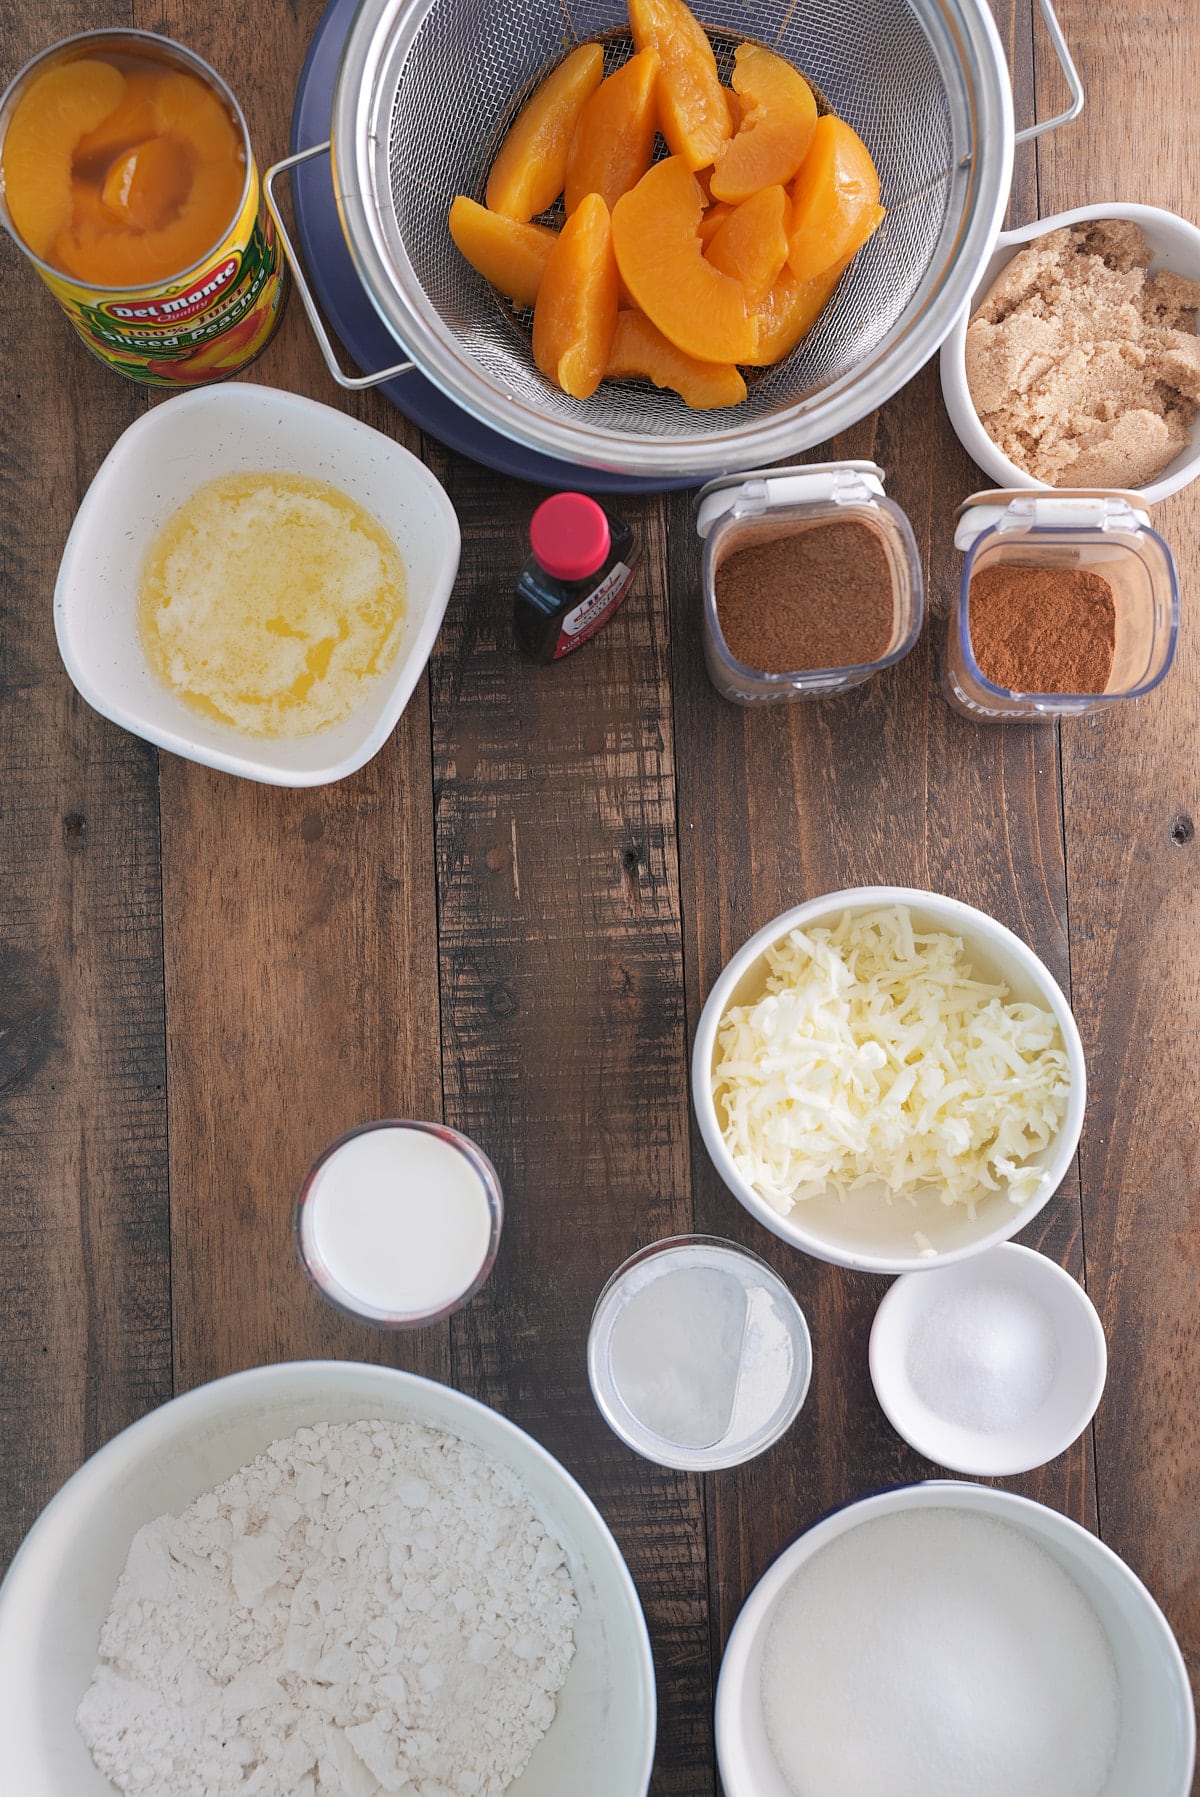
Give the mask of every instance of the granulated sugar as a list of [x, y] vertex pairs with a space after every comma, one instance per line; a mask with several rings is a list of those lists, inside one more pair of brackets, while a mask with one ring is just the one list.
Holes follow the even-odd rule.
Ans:
[[101, 1636], [101, 1660], [78, 1711], [78, 1726], [97, 1764], [121, 1791], [156, 1797], [496, 1797], [520, 1774], [549, 1725], [574, 1651], [573, 1628], [578, 1611], [563, 1549], [545, 1530], [517, 1478], [459, 1438], [418, 1425], [364, 1422], [306, 1428], [272, 1448], [175, 1517], [164, 1516], [138, 1530]]
[[794, 1797], [1100, 1797], [1114, 1756], [1119, 1723], [1119, 1691], [1111, 1650], [1097, 1615], [1059, 1563], [1015, 1529], [978, 1514], [931, 1508], [882, 1517], [853, 1528], [818, 1552], [793, 1578], [781, 1599], [764, 1648], [762, 1692], [768, 1739]]

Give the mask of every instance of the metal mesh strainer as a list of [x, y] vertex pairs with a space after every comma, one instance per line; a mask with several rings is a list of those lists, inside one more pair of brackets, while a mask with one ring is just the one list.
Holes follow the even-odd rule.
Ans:
[[737, 43], [752, 37], [786, 55], [866, 141], [878, 166], [887, 220], [851, 266], [814, 330], [784, 362], [753, 377], [746, 403], [730, 412], [694, 412], [648, 383], [604, 384], [587, 403], [568, 398], [536, 371], [527, 324], [463, 261], [445, 223], [450, 200], [459, 192], [481, 198], [490, 160], [511, 117], [544, 74], [578, 41], [603, 38], [609, 69], [632, 53], [622, 0], [365, 0], [347, 39], [334, 96], [332, 131], [334, 186], [351, 256], [378, 313], [421, 371], [475, 417], [512, 438], [549, 455], [642, 476], [703, 475], [771, 460], [824, 440], [889, 397], [935, 351], [967, 298], [999, 226], [1010, 182], [1013, 147], [1012, 103], [1000, 43], [984, 0], [704, 0], [695, 7], [727, 64]]

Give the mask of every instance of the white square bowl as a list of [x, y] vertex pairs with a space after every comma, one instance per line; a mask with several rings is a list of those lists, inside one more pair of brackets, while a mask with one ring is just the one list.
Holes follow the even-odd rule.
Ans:
[[[151, 409], [118, 439], [85, 495], [68, 538], [56, 583], [54, 613], [59, 649], [71, 680], [92, 708], [127, 730], [180, 756], [259, 782], [292, 787], [318, 786], [346, 777], [375, 756], [395, 727], [428, 660], [444, 615], [458, 567], [460, 536], [456, 515], [442, 487], [422, 463], [390, 438], [323, 404], [264, 386], [232, 383], [186, 393]], [[137, 590], [144, 557], [161, 528], [198, 487], [214, 478], [246, 472], [283, 472], [325, 481], [361, 504], [391, 536], [404, 560], [408, 584], [404, 635], [393, 664], [348, 717], [328, 729], [304, 737], [256, 738], [196, 713], [163, 684], [147, 663], [137, 629]]]

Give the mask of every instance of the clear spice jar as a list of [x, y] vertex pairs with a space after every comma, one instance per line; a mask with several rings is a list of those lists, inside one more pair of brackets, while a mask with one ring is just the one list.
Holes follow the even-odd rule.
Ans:
[[[917, 546], [907, 516], [884, 494], [883, 471], [867, 460], [758, 470], [710, 482], [697, 497], [697, 530], [704, 542], [702, 569], [702, 631], [706, 664], [715, 688], [726, 698], [747, 705], [826, 696], [851, 688], [901, 659], [915, 645], [923, 620], [923, 582]], [[799, 665], [787, 666], [790, 646]]]
[[[1052, 494], [999, 490], [975, 494], [960, 508], [954, 542], [966, 558], [949, 621], [942, 675], [945, 698], [958, 713], [982, 721], [1023, 721], [1082, 714], [1149, 693], [1167, 674], [1174, 658], [1180, 615], [1178, 583], [1171, 550], [1151, 525], [1142, 499], [1132, 492], [1059, 490]], [[1084, 632], [1096, 628], [1086, 608], [1103, 602], [1103, 656], [1070, 653]], [[1010, 612], [1005, 642], [998, 644], [984, 608], [989, 599], [1003, 598]], [[1075, 665], [1085, 677], [1078, 683], [1096, 690], [1070, 690], [1057, 678]]]

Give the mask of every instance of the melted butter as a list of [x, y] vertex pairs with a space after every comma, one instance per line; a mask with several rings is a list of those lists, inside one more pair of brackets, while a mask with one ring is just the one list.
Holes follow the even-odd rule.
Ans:
[[223, 476], [201, 487], [166, 523], [146, 557], [139, 589], [139, 632], [149, 663], [159, 678], [196, 712], [248, 734], [263, 737], [310, 735], [347, 717], [394, 659], [403, 636], [407, 574], [393, 540], [361, 506], [334, 487], [307, 477], [278, 473]]

